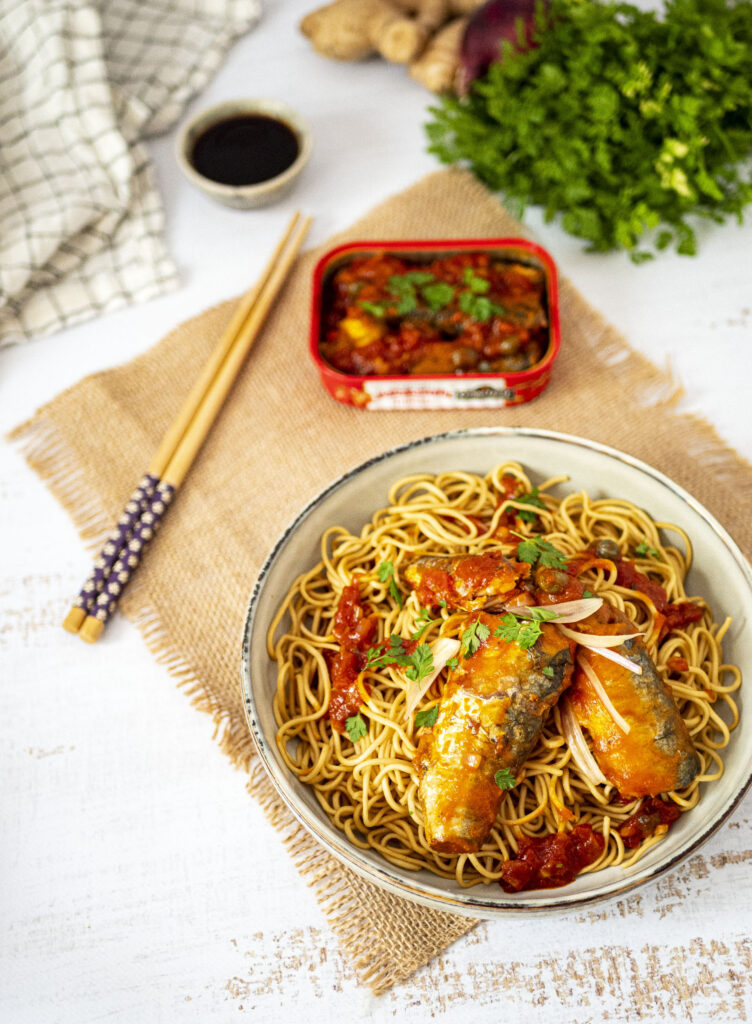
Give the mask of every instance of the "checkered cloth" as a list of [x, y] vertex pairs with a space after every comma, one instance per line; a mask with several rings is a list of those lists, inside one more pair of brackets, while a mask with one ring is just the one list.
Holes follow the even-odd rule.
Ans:
[[176, 286], [177, 274], [163, 241], [163, 211], [143, 139], [173, 125], [189, 100], [215, 72], [230, 44], [257, 21], [260, 0], [1, 0], [0, 17], [0, 346], [58, 330], [126, 304], [146, 300]]

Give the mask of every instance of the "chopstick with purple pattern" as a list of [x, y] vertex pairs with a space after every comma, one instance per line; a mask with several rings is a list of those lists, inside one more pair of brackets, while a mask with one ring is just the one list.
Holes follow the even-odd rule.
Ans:
[[240, 301], [215, 351], [166, 434], [148, 470], [131, 497], [96, 561], [93, 569], [65, 619], [63, 627], [89, 642], [96, 642], [117, 606], [121, 593], [133, 575], [220, 410], [263, 324], [271, 306], [285, 281], [310, 226], [311, 218], [301, 219], [296, 212], [256, 285]]

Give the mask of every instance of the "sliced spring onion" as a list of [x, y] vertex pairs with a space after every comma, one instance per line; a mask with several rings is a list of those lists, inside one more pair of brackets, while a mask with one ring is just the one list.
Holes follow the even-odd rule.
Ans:
[[[545, 606], [545, 610], [554, 614], [556, 619], [550, 620], [556, 624], [581, 621], [599, 609], [603, 603], [603, 598], [594, 597], [565, 602], [555, 603]], [[505, 610], [512, 612], [519, 617], [534, 618], [534, 610], [528, 606], [516, 605], [505, 605]]]
[[619, 654], [615, 651], [604, 648], [594, 648], [584, 644], [583, 643], [582, 647], [601, 657], [608, 659], [638, 675], [642, 675], [642, 667], [638, 663]]
[[594, 785], [605, 785], [607, 781], [588, 746], [583, 733], [568, 698], [563, 697], [559, 705], [563, 732], [572, 755], [573, 760], [584, 777]]
[[458, 655], [460, 650], [460, 641], [454, 638], [440, 637], [430, 645], [433, 659], [433, 670], [419, 682], [411, 680], [408, 685], [406, 704], [406, 711], [408, 715], [412, 713], [423, 696], [428, 690], [441, 671], [445, 668], [448, 661]]
[[558, 621], [553, 624], [558, 626], [564, 635], [579, 644], [593, 649], [610, 648], [619, 646], [627, 640], [645, 636], [642, 632], [638, 632], [627, 634], [608, 635], [588, 634], [573, 630], [564, 625], [561, 625]]
[[577, 659], [578, 666], [582, 669], [595, 690], [600, 700], [615, 723], [625, 734], [630, 733], [630, 726], [615, 708], [608, 695], [601, 681], [587, 659], [580, 654]]

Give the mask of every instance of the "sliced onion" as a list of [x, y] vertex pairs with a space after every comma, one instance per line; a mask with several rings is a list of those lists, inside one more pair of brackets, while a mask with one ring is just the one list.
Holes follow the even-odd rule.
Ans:
[[446, 666], [448, 661], [459, 654], [461, 644], [457, 639], [444, 637], [440, 637], [430, 645], [433, 659], [433, 669], [429, 674], [419, 681], [410, 680], [407, 688], [406, 710], [408, 715], [412, 713], [417, 705], [440, 673]]
[[616, 725], [626, 734], [630, 732], [630, 726], [615, 708], [595, 671], [590, 664], [588, 660], [580, 655], [577, 659], [577, 663], [582, 669], [595, 690], [599, 698]]
[[571, 753], [573, 760], [584, 777], [594, 785], [608, 784], [588, 745], [570, 702], [567, 698], [563, 696], [559, 705], [563, 732]]
[[601, 657], [605, 658], [633, 672], [638, 675], [642, 675], [642, 667], [638, 663], [627, 658], [619, 654], [615, 651], [603, 648], [597, 649], [584, 644], [583, 643], [582, 647]]
[[[603, 603], [603, 597], [594, 597], [565, 602], [556, 603], [544, 606], [546, 610], [555, 614], [555, 619], [547, 620], [555, 624], [580, 621], [597, 611]], [[534, 618], [533, 608], [527, 606], [508, 605], [504, 606], [507, 611], [513, 612], [517, 617]]]
[[592, 634], [588, 634], [573, 630], [564, 625], [560, 625], [558, 621], [553, 624], [558, 626], [563, 634], [577, 643], [593, 649], [610, 648], [619, 646], [627, 640], [645, 636], [642, 632], [637, 632], [629, 634], [606, 635]]

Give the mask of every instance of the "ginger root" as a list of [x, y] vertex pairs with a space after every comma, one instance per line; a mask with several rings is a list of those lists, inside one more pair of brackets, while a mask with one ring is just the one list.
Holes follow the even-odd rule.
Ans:
[[[390, 0], [334, 0], [334, 2], [307, 15], [300, 24], [301, 31], [312, 43], [315, 50], [324, 56], [340, 60], [363, 60], [376, 52], [392, 62], [407, 63], [424, 47], [430, 33], [431, 17], [425, 25], [419, 18], [410, 17], [405, 9]], [[430, 0], [431, 5], [439, 4], [443, 10], [446, 6], [446, 0]]]
[[409, 72], [412, 78], [429, 90], [436, 93], [447, 92], [453, 89], [459, 64], [461, 43], [469, 17], [456, 18], [449, 22], [432, 38], [420, 57], [410, 63]]
[[315, 50], [325, 57], [346, 61], [363, 60], [377, 53], [390, 62], [409, 64], [412, 76], [430, 89], [441, 91], [451, 88], [466, 20], [454, 16], [467, 14], [481, 4], [484, 0], [336, 0], [306, 15], [300, 23], [300, 30], [311, 42]]

